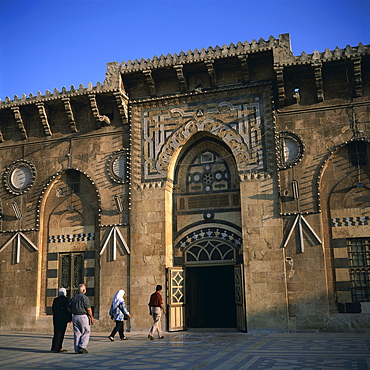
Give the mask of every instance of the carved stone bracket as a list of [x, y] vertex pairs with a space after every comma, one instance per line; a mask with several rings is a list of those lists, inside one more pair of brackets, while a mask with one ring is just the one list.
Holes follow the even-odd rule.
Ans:
[[69, 122], [71, 129], [72, 132], [78, 132], [74, 118], [74, 116], [71, 105], [70, 100], [70, 98], [63, 98], [62, 100], [64, 104], [65, 110], [67, 114], [69, 121]]
[[248, 60], [248, 55], [239, 55], [238, 58], [240, 62], [242, 69], [243, 73], [243, 77], [244, 81], [249, 81], [250, 79], [249, 75]]
[[156, 96], [156, 92], [155, 83], [152, 75], [152, 71], [150, 70], [144, 70], [143, 72], [146, 78], [146, 80], [148, 84], [151, 96]]
[[44, 103], [38, 103], [36, 105], [38, 109], [39, 114], [44, 130], [46, 136], [51, 136], [52, 134], [51, 130], [46, 113]]
[[186, 80], [184, 74], [183, 69], [183, 65], [175, 65], [174, 68], [176, 72], [178, 80], [179, 80], [180, 90], [182, 92], [186, 92], [187, 90]]
[[361, 64], [362, 58], [360, 57], [354, 57], [353, 59], [352, 57], [354, 72], [355, 79], [354, 77], [355, 83], [355, 97], [361, 97], [362, 95], [362, 71]]
[[102, 123], [110, 124], [110, 120], [107, 116], [103, 115], [100, 114], [99, 109], [97, 103], [95, 94], [90, 94], [89, 97], [91, 107], [93, 115], [95, 119], [97, 124], [97, 128], [99, 129], [102, 127]]
[[324, 93], [322, 75], [322, 62], [320, 61], [315, 61], [311, 64], [314, 69], [315, 82], [316, 86], [317, 96], [317, 102], [323, 102], [324, 100]]
[[278, 88], [279, 104], [282, 105], [284, 104], [285, 98], [284, 76], [284, 67], [278, 66], [274, 66], [274, 68], [276, 75]]
[[216, 75], [214, 67], [214, 62], [213, 60], [204, 61], [207, 68], [208, 73], [211, 79], [211, 86], [215, 86], [216, 82]]
[[23, 139], [27, 139], [28, 137], [26, 130], [24, 126], [23, 120], [20, 112], [20, 108], [18, 107], [11, 107], [12, 112], [13, 110], [14, 117], [21, 132], [22, 138]]
[[122, 92], [114, 92], [113, 95], [115, 96], [117, 103], [118, 107], [121, 117], [123, 123], [127, 123], [128, 119], [128, 100], [120, 93]]

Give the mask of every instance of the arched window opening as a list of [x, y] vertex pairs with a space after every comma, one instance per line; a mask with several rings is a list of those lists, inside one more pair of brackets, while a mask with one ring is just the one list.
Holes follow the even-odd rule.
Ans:
[[366, 166], [367, 164], [367, 150], [366, 144], [365, 142], [357, 141], [353, 141], [348, 144], [348, 152], [349, 160], [352, 165], [357, 167], [360, 166]]

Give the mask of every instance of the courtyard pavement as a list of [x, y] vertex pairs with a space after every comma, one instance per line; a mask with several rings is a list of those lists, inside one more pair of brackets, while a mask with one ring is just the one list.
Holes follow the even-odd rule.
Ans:
[[234, 331], [221, 330], [195, 331], [164, 333], [165, 339], [150, 341], [147, 337], [147, 333], [126, 333], [128, 341], [117, 340], [110, 342], [107, 338], [109, 333], [99, 332], [92, 332], [87, 354], [74, 354], [73, 349], [73, 332], [68, 329], [64, 343], [65, 353], [50, 353], [52, 333], [38, 332], [21, 332], [13, 331], [0, 333], [0, 369], [53, 369], [57, 368], [82, 369], [216, 369], [279, 369], [284, 370], [297, 369], [370, 369], [370, 333], [242, 333]]

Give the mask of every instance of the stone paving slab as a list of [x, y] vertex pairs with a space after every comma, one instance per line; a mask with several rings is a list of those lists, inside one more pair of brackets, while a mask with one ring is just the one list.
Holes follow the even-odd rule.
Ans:
[[52, 334], [31, 332], [0, 332], [0, 369], [50, 369], [54, 368], [83, 369], [201, 369], [279, 369], [283, 370], [318, 369], [362, 369], [370, 369], [370, 333], [295, 333], [291, 334], [261, 333], [243, 333], [231, 331], [194, 331], [165, 333], [165, 339], [150, 341], [147, 337], [147, 333], [126, 333], [128, 340], [111, 342], [107, 339], [108, 333], [92, 333], [87, 354], [74, 354], [73, 349], [73, 333], [68, 329], [63, 347], [69, 351], [65, 353], [50, 353]]

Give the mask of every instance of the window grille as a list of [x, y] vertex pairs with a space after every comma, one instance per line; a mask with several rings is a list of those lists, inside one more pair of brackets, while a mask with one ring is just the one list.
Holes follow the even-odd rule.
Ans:
[[72, 298], [78, 291], [78, 285], [83, 283], [83, 266], [84, 258], [82, 253], [68, 253], [60, 255], [60, 263], [59, 286], [64, 287], [67, 291], [67, 297]]
[[355, 239], [348, 239], [347, 241], [349, 261], [350, 274], [350, 278], [352, 287], [352, 298], [353, 302], [370, 302], [370, 238], [357, 238]]

